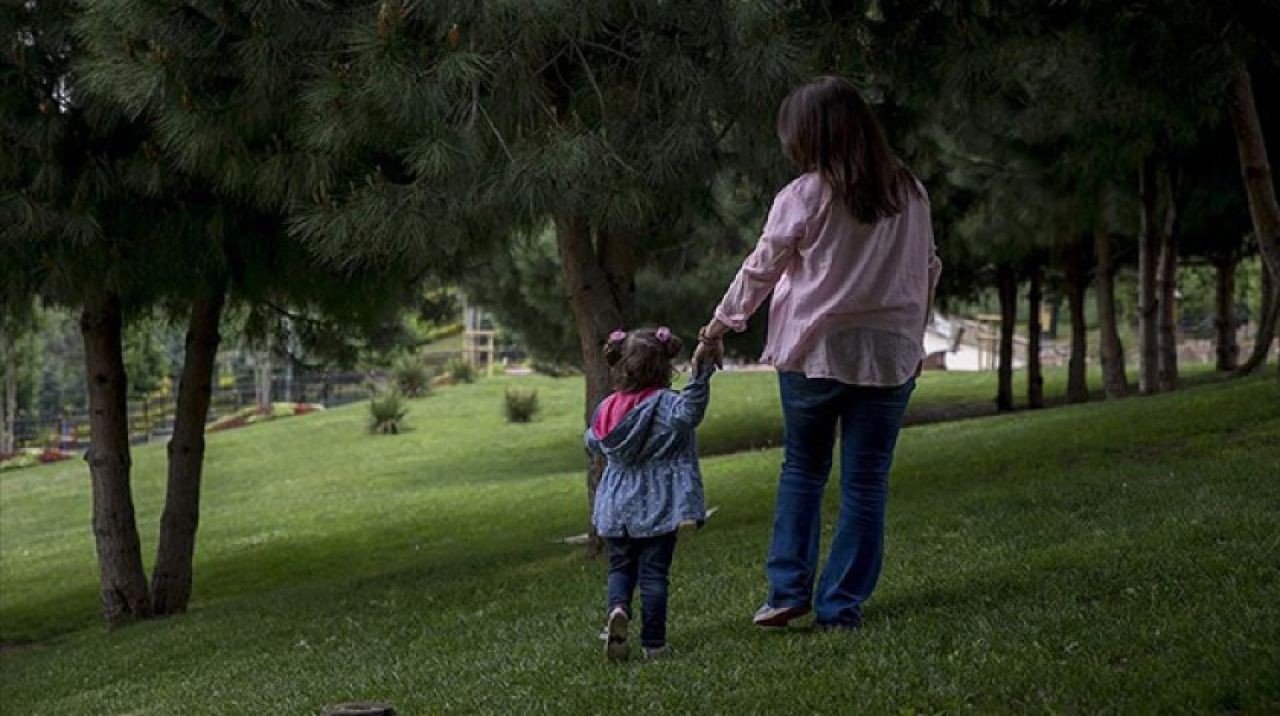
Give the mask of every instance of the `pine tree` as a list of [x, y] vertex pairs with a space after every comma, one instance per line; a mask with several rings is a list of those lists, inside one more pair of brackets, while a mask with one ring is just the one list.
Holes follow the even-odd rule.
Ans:
[[[95, 526], [101, 571], [104, 615], [109, 624], [185, 610], [189, 598], [206, 419], [219, 319], [231, 288], [244, 300], [322, 312], [332, 307], [339, 320], [368, 316], [370, 306], [403, 289], [398, 273], [370, 282], [367, 276], [337, 276], [286, 240], [282, 217], [255, 208], [260, 198], [280, 200], [278, 194], [255, 193], [234, 160], [222, 166], [226, 173], [199, 175], [209, 157], [194, 149], [222, 148], [225, 137], [201, 137], [206, 143], [173, 154], [167, 141], [191, 128], [180, 121], [156, 121], [127, 82], [111, 85], [112, 78], [155, 79], [155, 70], [176, 62], [173, 51], [151, 34], [126, 37], [94, 6], [42, 1], [3, 7], [3, 31], [20, 41], [6, 46], [0, 131], [15, 150], [0, 161], [2, 235], [6, 276], [49, 302], [81, 309], [94, 440], [88, 456], [94, 480]], [[160, 303], [189, 322], [174, 434], [169, 446], [169, 483], [151, 589], [143, 573], [129, 487], [129, 453], [121, 334], [126, 317]], [[124, 16], [140, 22], [196, 11], [193, 7], [145, 5]], [[238, 111], [219, 126], [254, 126], [251, 114]], [[176, 106], [192, 111], [192, 92], [179, 88]], [[117, 42], [113, 57], [99, 52], [104, 37]]]
[[6, 149], [0, 164], [0, 252], [6, 256], [4, 278], [48, 302], [80, 308], [93, 441], [87, 455], [93, 491], [93, 521], [100, 573], [102, 606], [107, 624], [115, 625], [148, 615], [150, 608], [130, 490], [130, 464], [121, 333], [126, 312], [148, 301], [145, 286], [129, 269], [145, 257], [154, 234], [148, 234], [148, 214], [156, 209], [152, 168], [145, 158], [146, 132], [115, 112], [83, 104], [72, 64], [80, 47], [69, 29], [75, 10], [71, 2], [40, 0], [21, 4], [5, 4], [0, 12], [0, 32], [9, 37], [0, 66], [0, 129]]

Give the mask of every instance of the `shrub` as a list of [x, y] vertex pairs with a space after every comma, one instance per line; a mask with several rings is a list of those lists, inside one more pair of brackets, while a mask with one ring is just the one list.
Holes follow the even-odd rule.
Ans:
[[373, 397], [370, 402], [370, 409], [372, 417], [371, 430], [376, 433], [385, 434], [399, 434], [401, 427], [401, 423], [407, 412], [403, 397], [394, 389], [386, 393]]
[[509, 422], [525, 423], [531, 421], [539, 410], [537, 390], [522, 391], [507, 389], [504, 395], [504, 401], [506, 416]]
[[430, 389], [430, 383], [433, 376], [431, 371], [419, 360], [415, 358], [407, 358], [396, 365], [393, 370], [394, 380], [400, 391], [405, 397], [416, 398], [425, 395]]
[[530, 368], [535, 372], [539, 374], [554, 378], [560, 378], [567, 377], [579, 374], [580, 372], [576, 367], [566, 364], [537, 361], [535, 360], [530, 364]]
[[444, 365], [444, 372], [455, 382], [462, 382], [469, 383], [474, 382], [476, 375], [474, 367], [461, 358], [452, 358]]

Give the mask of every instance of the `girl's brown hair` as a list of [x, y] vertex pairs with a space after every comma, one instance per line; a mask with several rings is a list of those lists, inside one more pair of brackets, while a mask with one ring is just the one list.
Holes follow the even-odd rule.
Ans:
[[614, 388], [621, 391], [633, 391], [651, 388], [665, 388], [670, 386], [674, 370], [671, 362], [681, 351], [682, 341], [664, 326], [656, 329], [638, 329], [627, 332], [615, 331], [605, 344], [605, 358], [611, 369]]
[[854, 86], [842, 77], [823, 76], [793, 91], [782, 103], [777, 117], [777, 131], [785, 154], [802, 172], [817, 171], [858, 221], [869, 224], [902, 212], [907, 192], [918, 192], [913, 176], [897, 158], [888, 144], [884, 131], [871, 109]]

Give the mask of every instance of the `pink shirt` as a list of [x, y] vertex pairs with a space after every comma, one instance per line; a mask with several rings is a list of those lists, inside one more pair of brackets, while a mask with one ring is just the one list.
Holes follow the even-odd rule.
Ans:
[[908, 381], [923, 355], [923, 336], [930, 298], [942, 268], [933, 243], [928, 196], [919, 184], [920, 196], [908, 192], [905, 208], [897, 215], [870, 225], [860, 222], [835, 198], [817, 173], [808, 173], [794, 180], [776, 196], [759, 242], [743, 264], [715, 312], [715, 317], [735, 331], [745, 330], [748, 320], [772, 290], [766, 350], [761, 360], [783, 371], [799, 371], [811, 378], [829, 378], [853, 385], [896, 386]]

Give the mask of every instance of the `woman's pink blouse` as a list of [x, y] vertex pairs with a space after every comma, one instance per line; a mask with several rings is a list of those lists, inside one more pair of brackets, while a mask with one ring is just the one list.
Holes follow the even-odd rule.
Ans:
[[900, 386], [912, 376], [923, 355], [923, 334], [930, 302], [942, 267], [933, 242], [928, 197], [922, 185], [918, 194], [909, 191], [905, 208], [897, 215], [870, 225], [857, 221], [814, 172], [795, 179], [776, 196], [759, 243], [745, 261], [716, 310], [715, 317], [735, 331], [745, 330], [749, 318], [772, 290], [767, 342], [762, 360], [782, 371], [799, 371], [811, 378], [829, 378], [853, 385]]

